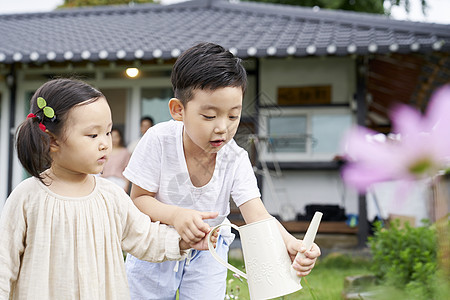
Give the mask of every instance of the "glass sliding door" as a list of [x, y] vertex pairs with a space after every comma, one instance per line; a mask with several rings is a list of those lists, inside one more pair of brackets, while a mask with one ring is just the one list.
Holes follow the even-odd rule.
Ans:
[[128, 95], [128, 89], [124, 88], [105, 88], [101, 90], [105, 96], [110, 106], [111, 110], [114, 127], [119, 129], [122, 133], [125, 140], [127, 140], [126, 132], [125, 128], [126, 110], [126, 106]]
[[169, 101], [173, 96], [172, 88], [164, 87], [162, 88], [146, 88], [142, 89], [141, 112], [141, 117], [146, 116], [150, 116], [154, 120], [154, 124], [166, 121], [172, 119], [170, 114], [168, 105]]

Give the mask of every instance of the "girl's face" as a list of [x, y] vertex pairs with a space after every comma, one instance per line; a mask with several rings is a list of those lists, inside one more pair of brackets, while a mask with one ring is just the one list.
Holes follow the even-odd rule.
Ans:
[[201, 150], [207, 153], [216, 153], [228, 142], [233, 138], [239, 125], [242, 107], [242, 100], [243, 96], [242, 89], [238, 87], [225, 87], [213, 91], [203, 90], [194, 90], [193, 98], [186, 105], [183, 109], [183, 115], [184, 131], [183, 138], [185, 150]]
[[75, 106], [69, 111], [62, 137], [56, 139], [55, 144], [52, 151], [53, 157], [52, 169], [76, 175], [87, 174], [97, 174], [101, 172], [111, 150], [112, 146], [111, 134], [112, 120], [110, 108], [105, 98], [101, 97], [95, 101], [88, 104]]

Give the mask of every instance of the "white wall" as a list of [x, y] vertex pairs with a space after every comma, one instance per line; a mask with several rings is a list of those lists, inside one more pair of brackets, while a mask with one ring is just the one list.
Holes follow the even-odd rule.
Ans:
[[[272, 183], [265, 176], [263, 182], [262, 198], [269, 213], [279, 215], [283, 214], [283, 208], [289, 208], [294, 210], [296, 214], [305, 214], [305, 206], [309, 204], [338, 205], [345, 208], [345, 214], [358, 214], [358, 196], [354, 189], [344, 187], [338, 171], [290, 171], [282, 171], [282, 176], [278, 177], [274, 172], [271, 177]], [[396, 215], [414, 217], [416, 226], [421, 226], [421, 219], [430, 219], [429, 206], [430, 191], [427, 181], [420, 181], [409, 184], [400, 182], [387, 182], [376, 184], [367, 194], [367, 217], [370, 222], [377, 216], [383, 219], [388, 219], [390, 215]]]
[[428, 201], [430, 197], [429, 183], [423, 179], [423, 181], [407, 182], [387, 182], [375, 184], [367, 196], [367, 200], [368, 216], [369, 220], [373, 219], [377, 215], [386, 220], [390, 215], [410, 216], [415, 218], [415, 225], [417, 226], [421, 225], [421, 220], [430, 218]]
[[305, 214], [304, 206], [311, 204], [338, 205], [345, 208], [346, 213], [358, 214], [357, 194], [343, 185], [338, 171], [327, 170], [321, 171], [306, 171], [284, 170], [279, 178], [274, 173], [270, 177], [273, 183], [273, 188], [271, 188], [271, 184], [265, 175], [264, 175], [262, 194], [263, 201], [269, 213], [279, 215], [284, 206], [289, 206], [294, 209], [296, 213]]
[[[325, 85], [331, 85], [331, 104], [351, 104], [356, 87], [355, 62], [351, 57], [311, 57], [313, 58], [262, 59], [260, 66], [261, 105], [277, 105], [277, 87], [295, 87]], [[324, 204], [339, 205], [345, 208], [347, 214], [358, 212], [357, 194], [345, 188], [340, 178], [339, 172], [331, 170], [321, 171], [282, 171], [282, 177], [271, 176], [273, 184], [269, 182], [266, 175], [263, 181], [263, 200], [270, 213], [280, 215], [285, 207], [305, 215], [304, 207], [309, 204]], [[299, 108], [282, 107], [286, 110], [294, 110]], [[305, 110], [313, 110], [313, 108], [304, 107]], [[285, 161], [280, 157], [277, 161]], [[306, 158], [299, 161], [306, 161]]]
[[261, 88], [262, 93], [261, 102], [262, 105], [273, 105], [277, 103], [277, 88], [285, 86], [307, 86], [328, 85], [332, 85], [332, 103], [335, 104], [349, 103], [353, 97], [355, 90], [356, 83], [355, 72], [355, 61], [349, 57], [316, 57], [312, 58], [267, 59], [262, 59], [260, 64]]

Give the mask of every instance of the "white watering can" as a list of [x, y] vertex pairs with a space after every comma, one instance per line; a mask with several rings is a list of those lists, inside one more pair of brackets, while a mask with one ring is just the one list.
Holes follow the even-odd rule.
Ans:
[[[208, 244], [210, 252], [217, 261], [235, 273], [247, 280], [251, 300], [256, 300], [271, 299], [292, 293], [301, 289], [300, 278], [296, 275], [296, 271], [292, 267], [292, 263], [278, 227], [276, 219], [272, 217], [267, 219], [256, 222], [239, 227], [233, 224], [221, 224], [213, 228], [210, 232], [208, 238]], [[241, 241], [245, 266], [247, 273], [245, 273], [228, 263], [218, 256], [213, 245], [210, 240], [211, 234], [221, 226], [231, 226], [239, 232]], [[306, 233], [303, 242], [303, 246], [310, 251], [322, 216], [320, 212], [316, 212]], [[304, 254], [298, 253], [297, 256]]]

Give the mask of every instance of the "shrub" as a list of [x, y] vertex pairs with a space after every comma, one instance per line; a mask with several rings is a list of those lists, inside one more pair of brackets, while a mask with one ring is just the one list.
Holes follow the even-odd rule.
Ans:
[[424, 226], [420, 227], [412, 227], [407, 223], [402, 227], [397, 219], [390, 223], [389, 229], [383, 228], [381, 223], [376, 222], [374, 236], [369, 237], [369, 244], [373, 258], [372, 270], [383, 284], [391, 285], [397, 288], [406, 288], [412, 295], [425, 297], [421, 299], [432, 299], [435, 288], [437, 265], [437, 250], [436, 229], [428, 222], [424, 220]]

